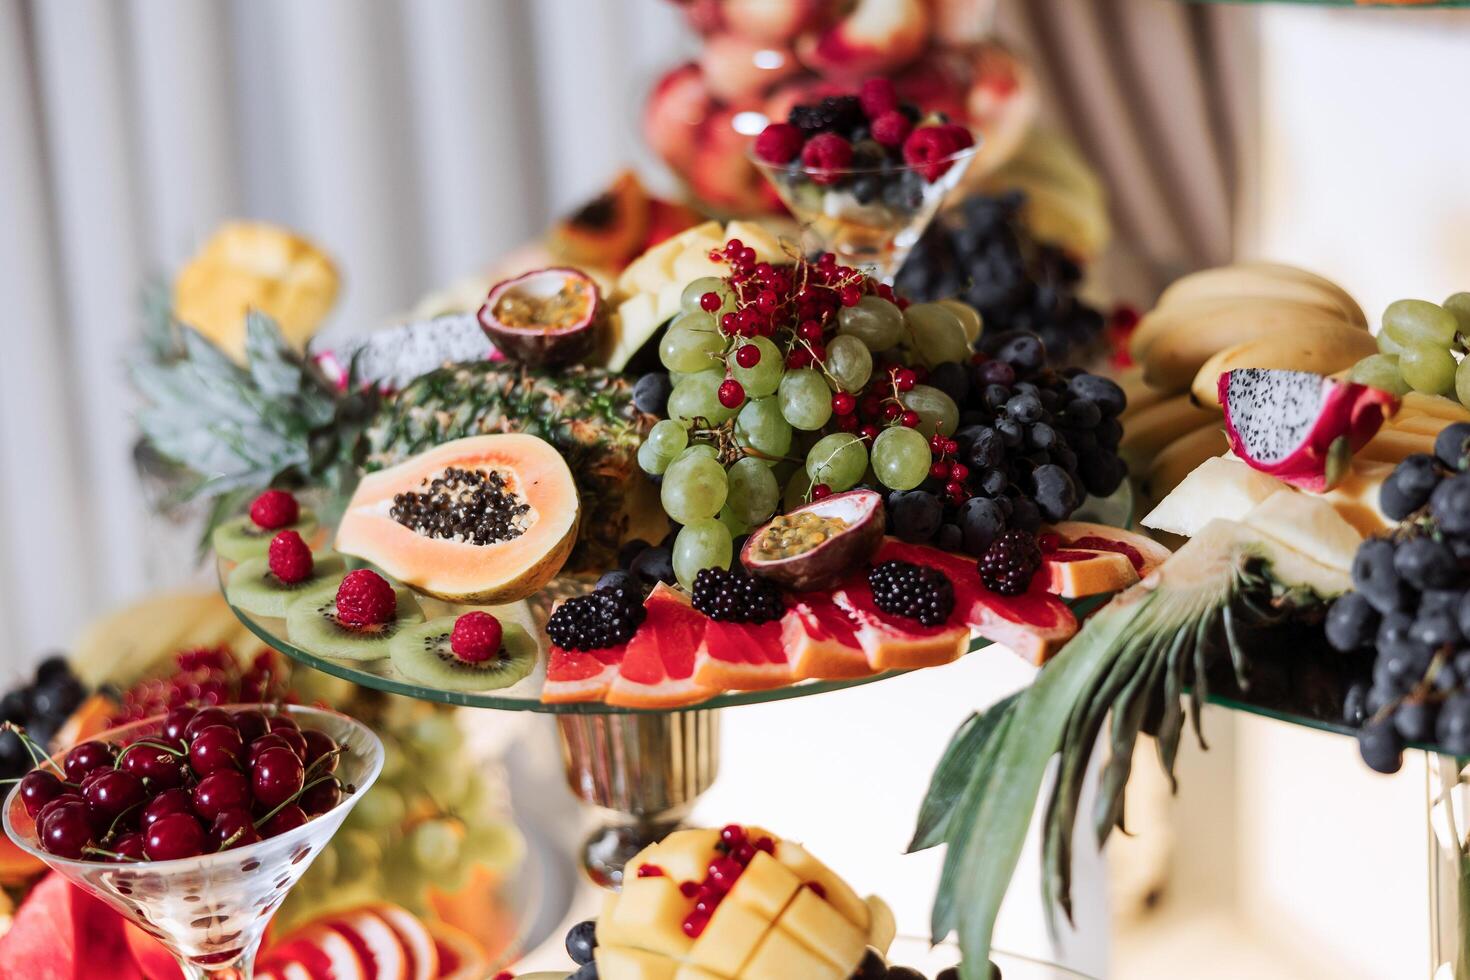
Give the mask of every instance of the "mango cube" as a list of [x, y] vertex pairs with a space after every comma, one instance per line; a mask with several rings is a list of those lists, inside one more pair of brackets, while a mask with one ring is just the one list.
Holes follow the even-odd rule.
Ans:
[[826, 900], [863, 933], [867, 933], [871, 923], [871, 913], [867, 905], [852, 889], [849, 885], [801, 846], [789, 841], [777, 841], [775, 858], [789, 869], [802, 882], [813, 882], [819, 885], [825, 893]]
[[742, 904], [758, 912], [770, 922], [777, 918], [800, 886], [801, 880], [791, 871], [770, 855], [763, 852], [757, 852], [738, 879], [726, 900]]
[[674, 980], [678, 966], [677, 962], [664, 956], [642, 950], [623, 947], [599, 945], [594, 952], [598, 975], [601, 980]]
[[626, 881], [612, 913], [612, 932], [620, 941], [632, 946], [681, 959], [686, 957], [694, 941], [683, 933], [682, 923], [693, 903], [682, 894], [677, 883], [667, 876], [653, 877], [635, 877]]
[[846, 980], [852, 969], [841, 970], [781, 929], [770, 930], [741, 973], [742, 980], [791, 980], [796, 977], [805, 980]]
[[778, 927], [798, 939], [801, 943], [827, 960], [847, 975], [861, 962], [867, 943], [867, 935], [849, 921], [829, 903], [820, 897], [811, 888], [801, 888], [780, 917]]
[[690, 951], [689, 962], [719, 975], [731, 977], [739, 976], [741, 969], [771, 926], [770, 918], [736, 902], [727, 899], [720, 904]]
[[662, 868], [667, 877], [678, 883], [689, 881], [700, 882], [706, 877], [709, 864], [717, 855], [715, 849], [720, 840], [720, 831], [711, 829], [688, 829], [674, 832], [655, 845], [640, 853], [629, 866], [634, 869], [645, 862]]

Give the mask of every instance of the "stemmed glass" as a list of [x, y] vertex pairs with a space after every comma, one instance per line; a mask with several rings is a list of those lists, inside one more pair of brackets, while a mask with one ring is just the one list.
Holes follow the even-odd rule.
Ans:
[[861, 268], [888, 285], [949, 194], [959, 184], [980, 148], [977, 143], [944, 158], [916, 165], [896, 164], [839, 170], [806, 167], [799, 163], [771, 164], [750, 153], [750, 161], [763, 174], [802, 227], [806, 251], [832, 251], [841, 263]]
[[[253, 961], [270, 917], [377, 777], [383, 764], [382, 742], [362, 723], [332, 711], [296, 706], [239, 705], [225, 711], [253, 709], [290, 716], [303, 730], [315, 729], [331, 737], [342, 749], [336, 774], [351, 789], [334, 808], [285, 833], [243, 847], [179, 860], [127, 863], [69, 860], [41, 849], [33, 822], [20, 798], [19, 786], [13, 787], [3, 807], [3, 828], [17, 845], [77, 885], [105, 902], [163, 944], [177, 959], [188, 980], [251, 980]], [[160, 731], [163, 721], [161, 716], [106, 731], [95, 740], [121, 745]]]

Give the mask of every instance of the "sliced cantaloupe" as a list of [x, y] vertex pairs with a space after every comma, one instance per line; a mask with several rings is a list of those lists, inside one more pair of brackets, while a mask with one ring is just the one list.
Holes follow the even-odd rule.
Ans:
[[[386, 470], [363, 477], [337, 530], [337, 552], [365, 559], [419, 592], [456, 602], [491, 604], [519, 601], [540, 589], [563, 567], [575, 542], [580, 510], [576, 487], [566, 461], [551, 444], [527, 434], [495, 434], [450, 441]], [[432, 537], [397, 521], [390, 513], [396, 494], [421, 491], [449, 468], [500, 473], [508, 490], [529, 508], [515, 519], [521, 532], [513, 538], [486, 544]]]

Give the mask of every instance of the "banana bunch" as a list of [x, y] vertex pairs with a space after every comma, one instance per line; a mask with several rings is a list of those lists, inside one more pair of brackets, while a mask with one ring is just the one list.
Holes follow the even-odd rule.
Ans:
[[1414, 453], [1433, 454], [1435, 440], [1441, 430], [1448, 425], [1457, 422], [1470, 422], [1470, 410], [1451, 398], [1414, 392], [1409, 392], [1402, 396], [1399, 411], [1385, 422], [1376, 435], [1356, 454], [1356, 458], [1372, 461], [1395, 464]]
[[1341, 287], [1321, 276], [1283, 264], [1252, 262], [1209, 269], [1183, 277], [1165, 289], [1154, 309], [1143, 317], [1128, 343], [1135, 365], [1119, 380], [1129, 395], [1120, 450], [1138, 480], [1146, 502], [1158, 502], [1195, 467], [1227, 449], [1216, 385], [1221, 373], [1247, 367], [1276, 368], [1335, 374], [1377, 350], [1361, 308]]

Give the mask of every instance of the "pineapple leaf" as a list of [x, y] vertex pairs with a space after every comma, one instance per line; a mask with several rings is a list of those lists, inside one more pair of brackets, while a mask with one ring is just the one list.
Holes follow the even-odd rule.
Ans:
[[245, 349], [251, 377], [257, 389], [268, 398], [292, 397], [303, 391], [303, 371], [300, 358], [296, 355], [273, 319], [252, 309], [247, 313]]
[[1013, 694], [994, 705], [983, 714], [971, 714], [953, 736], [931, 779], [930, 786], [922, 803], [914, 836], [908, 848], [909, 853], [929, 848], [945, 841], [948, 821], [973, 774], [972, 762], [986, 747], [1015, 703], [1018, 695]]

